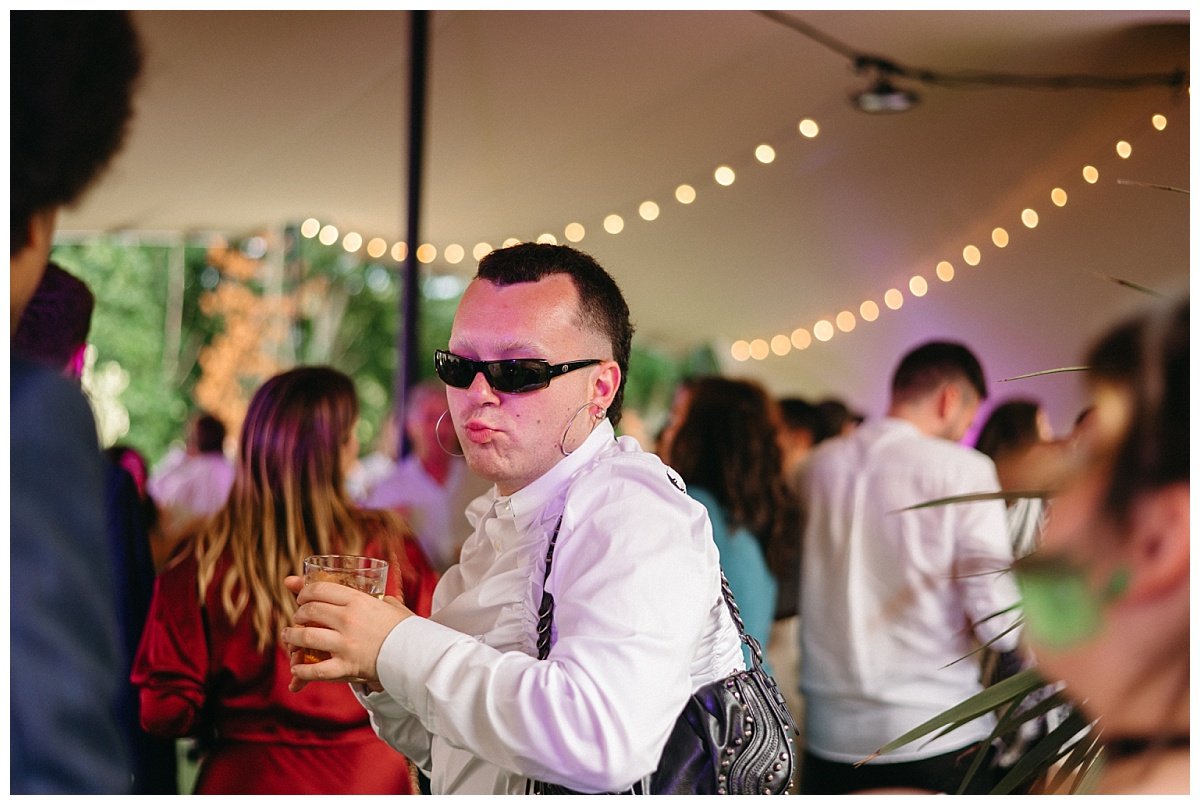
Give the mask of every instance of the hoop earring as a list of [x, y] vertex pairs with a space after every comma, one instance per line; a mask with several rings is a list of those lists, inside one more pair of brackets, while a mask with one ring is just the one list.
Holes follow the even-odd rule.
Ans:
[[[560, 440], [559, 447], [560, 451], [565, 458], [575, 451], [567, 451], [565, 448], [565, 442], [578, 414], [593, 403], [589, 401], [576, 410], [568, 421], [566, 427]], [[591, 427], [588, 432], [589, 435], [604, 417], [607, 410], [601, 407], [593, 415], [594, 418]]]
[[448, 410], [442, 413], [435, 425], [435, 438], [439, 446], [443, 452], [453, 457], [463, 457], [464, 453], [460, 452], [456, 453], [449, 450], [443, 444], [440, 434], [440, 427], [444, 418], [446, 417], [449, 412]]

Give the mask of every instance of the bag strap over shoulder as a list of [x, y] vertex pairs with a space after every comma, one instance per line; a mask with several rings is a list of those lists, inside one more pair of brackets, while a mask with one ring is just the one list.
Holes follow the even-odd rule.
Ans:
[[[550, 648], [554, 601], [546, 586], [551, 570], [556, 542], [562, 523], [561, 514], [548, 541], [542, 599], [539, 607], [538, 634], [538, 659], [546, 659]], [[760, 644], [755, 638], [747, 633], [738, 607], [722, 568], [720, 574], [722, 595], [737, 629], [742, 642], [750, 647], [752, 662], [756, 668], [761, 667], [764, 655]]]

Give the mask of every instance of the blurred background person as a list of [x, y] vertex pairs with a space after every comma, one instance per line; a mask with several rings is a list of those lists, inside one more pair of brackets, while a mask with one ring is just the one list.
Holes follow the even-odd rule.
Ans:
[[694, 378], [679, 409], [679, 419], [671, 437], [667, 463], [679, 473], [691, 495], [708, 509], [721, 564], [745, 622], [746, 630], [766, 648], [775, 614], [779, 575], [785, 573], [787, 546], [796, 543], [792, 533], [797, 527], [795, 504], [785, 485], [778, 439], [778, 415], [773, 401], [757, 383], [716, 377]]
[[226, 426], [218, 418], [206, 412], [198, 412], [189, 422], [185, 446], [172, 448], [153, 471], [148, 482], [149, 493], [159, 508], [162, 532], [167, 554], [183, 532], [193, 527], [194, 521], [212, 516], [224, 506], [233, 483], [235, 472], [233, 464], [224, 453]]
[[[1055, 440], [1045, 412], [1037, 401], [1030, 399], [1013, 399], [1000, 404], [991, 412], [977, 436], [974, 447], [994, 461], [1002, 491], [1047, 493], [1061, 471], [1065, 445]], [[1010, 539], [1016, 557], [1024, 556], [1036, 546], [1042, 526], [1047, 504], [1046, 494], [1025, 496], [1008, 500], [1006, 514]]]
[[[155, 576], [149, 537], [153, 504], [147, 505], [138, 490], [137, 480], [116, 457], [105, 451], [104, 476], [104, 507], [108, 553], [114, 568], [118, 622], [121, 632], [122, 662], [120, 694], [113, 715], [131, 749], [133, 793], [175, 793], [175, 756], [173, 744], [149, 735], [139, 725], [137, 692], [128, 679], [134, 653], [146, 619]], [[88, 285], [53, 262], [49, 264], [23, 314], [12, 343], [13, 353], [55, 369], [75, 384], [80, 383], [95, 299]]]
[[864, 416], [854, 411], [841, 399], [833, 397], [822, 399], [816, 404], [818, 424], [814, 445], [829, 439], [850, 434], [865, 420]]
[[[113, 715], [125, 683], [114, 567], [107, 550], [103, 497], [104, 467], [92, 412], [77, 385], [59, 375], [61, 370], [40, 365], [13, 352], [10, 365], [10, 689], [10, 792], [18, 794], [127, 793], [133, 785], [129, 746]], [[58, 212], [81, 196], [122, 145], [132, 110], [133, 89], [143, 64], [139, 43], [128, 12], [13, 12], [9, 14], [10, 50], [10, 336], [14, 334], [46, 268]]]
[[806, 400], [798, 397], [788, 397], [778, 400], [780, 416], [780, 429], [779, 434], [785, 478], [792, 489], [798, 489], [798, 479], [805, 461], [812, 449], [816, 445], [821, 426], [817, 407]]
[[204, 752], [195, 793], [410, 793], [407, 760], [378, 739], [348, 685], [321, 685], [291, 694], [288, 656], [278, 642], [279, 629], [295, 612], [295, 599], [283, 586], [284, 576], [302, 573], [303, 560], [310, 555], [342, 553], [386, 558], [390, 563], [387, 592], [400, 597], [417, 612], [428, 613], [436, 578], [393, 514], [358, 509], [344, 492], [344, 473], [357, 451], [353, 431], [359, 410], [352, 380], [326, 367], [301, 367], [270, 378], [253, 396], [242, 428], [235, 481], [227, 503], [212, 519], [200, 522], [159, 576], [149, 619], [135, 662], [133, 680], [141, 688], [142, 722], [149, 731], [162, 736], [199, 736]]
[[468, 469], [449, 418], [445, 389], [438, 380], [422, 382], [410, 391], [405, 411], [405, 430], [411, 450], [390, 472], [377, 482], [363, 502], [368, 508], [389, 509], [399, 512], [411, 526], [423, 551], [439, 574], [458, 561], [461, 546], [471, 531], [465, 513], [468, 503], [486, 491], [489, 486]]
[[1046, 679], [1065, 681], [1067, 693], [1097, 726], [1105, 760], [1094, 793], [1141, 794], [1190, 792], [1190, 493], [1189, 302], [1184, 300], [1116, 327], [1097, 343], [1086, 361], [1095, 407], [1080, 441], [1080, 472], [1054, 502], [1039, 550], [1017, 562], [1016, 573], [1024, 604], [1026, 638]]
[[392, 472], [395, 468], [398, 446], [399, 430], [396, 423], [396, 412], [393, 410], [383, 419], [371, 453], [355, 461], [347, 476], [347, 490], [352, 500], [361, 503], [380, 480]]

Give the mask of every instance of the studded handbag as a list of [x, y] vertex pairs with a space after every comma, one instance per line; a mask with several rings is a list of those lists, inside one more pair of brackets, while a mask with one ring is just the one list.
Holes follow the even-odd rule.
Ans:
[[[619, 794], [789, 794], [796, 763], [793, 737], [798, 730], [774, 679], [762, 668], [763, 652], [756, 639], [747, 634], [736, 603], [722, 570], [721, 577], [722, 594], [744, 643], [750, 647], [751, 668], [704, 685], [693, 692], [676, 721], [653, 773]], [[544, 589], [539, 615], [538, 659], [548, 657], [553, 616], [553, 597]], [[526, 790], [536, 794], [568, 794], [577, 792], [555, 784], [532, 780]], [[546, 579], [550, 572], [558, 526], [550, 539], [546, 562]]]

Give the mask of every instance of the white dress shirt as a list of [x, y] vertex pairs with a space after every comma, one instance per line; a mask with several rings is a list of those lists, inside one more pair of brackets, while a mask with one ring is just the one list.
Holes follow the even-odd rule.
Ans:
[[[865, 423], [851, 435], [824, 443], [811, 455], [802, 484], [807, 513], [801, 579], [802, 662], [801, 685], [806, 698], [806, 748], [826, 760], [847, 763], [860, 761], [884, 744], [981, 690], [977, 657], [960, 660], [982, 642], [999, 635], [1016, 620], [1016, 613], [986, 619], [1019, 601], [1010, 572], [1013, 556], [1006, 530], [1004, 503], [997, 501], [963, 503], [901, 512], [906, 507], [947, 496], [999, 490], [994, 464], [985, 455], [949, 441], [924, 435], [908, 421], [889, 418]], [[987, 737], [994, 722], [983, 717], [934, 741], [919, 740], [880, 758], [877, 763], [912, 761], [945, 753]], [[993, 647], [1002, 651], [1016, 648], [1015, 631], [1001, 637]]]
[[[676, 475], [629, 437], [617, 438], [605, 419], [578, 449], [533, 483], [510, 496], [497, 496], [495, 488], [472, 503], [467, 516], [476, 529], [463, 548], [461, 562], [445, 574], [436, 588], [431, 619], [407, 618], [390, 633], [376, 663], [384, 692], [361, 696], [379, 735], [431, 774], [432, 793], [524, 793], [530, 777], [588, 792], [619, 790], [652, 773], [675, 721], [691, 691], [744, 667], [738, 636], [720, 592], [718, 557], [705, 509], [684, 493]], [[537, 626], [548, 540], [561, 514], [562, 522], [547, 587], [555, 601], [553, 646], [546, 661], [536, 660]]]

